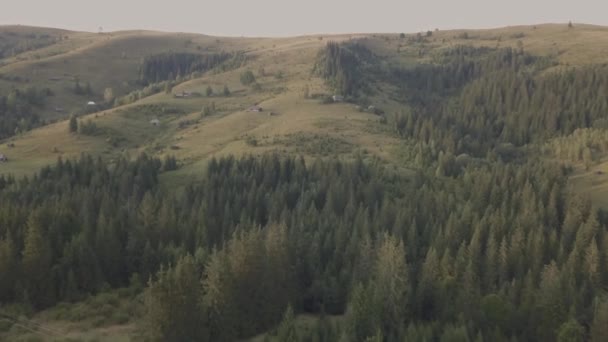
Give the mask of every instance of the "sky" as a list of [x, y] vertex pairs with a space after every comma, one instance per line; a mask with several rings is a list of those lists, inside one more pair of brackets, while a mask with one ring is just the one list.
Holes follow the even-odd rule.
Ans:
[[608, 25], [608, 1], [602, 0], [372, 0], [156, 0], [0, 0], [0, 25], [17, 24], [51, 27], [97, 32], [101, 26], [104, 32], [131, 29], [141, 29], [177, 32], [187, 32], [226, 36], [287, 36], [326, 33], [407, 33], [438, 29], [475, 28], [489, 28], [518, 25], [567, 22]]

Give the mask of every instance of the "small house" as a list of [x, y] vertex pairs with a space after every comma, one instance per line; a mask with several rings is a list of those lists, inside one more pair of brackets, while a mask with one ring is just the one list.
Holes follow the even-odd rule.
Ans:
[[175, 93], [174, 96], [176, 98], [185, 98], [190, 97], [194, 94], [192, 92], [188, 91], [183, 91], [181, 92]]
[[160, 125], [160, 121], [157, 119], [152, 119], [150, 122], [150, 124], [154, 126], [158, 126]]
[[333, 95], [332, 98], [333, 102], [343, 102], [344, 100], [344, 96], [340, 95]]
[[7, 162], [8, 160], [8, 159], [4, 154], [0, 154], [0, 162]]
[[89, 101], [87, 104], [87, 106], [96, 106], [96, 103], [93, 101]]
[[248, 108], [248, 111], [251, 112], [262, 112], [263, 110], [263, 108], [257, 105], [255, 105], [253, 106]]

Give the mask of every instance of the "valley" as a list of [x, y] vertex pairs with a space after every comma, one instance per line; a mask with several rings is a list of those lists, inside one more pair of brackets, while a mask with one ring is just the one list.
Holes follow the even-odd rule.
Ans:
[[0, 157], [0, 224], [0, 297], [0, 340], [15, 341], [399, 341], [404, 340], [471, 341], [561, 340], [570, 335], [600, 342], [608, 315], [608, 300], [604, 294], [608, 280], [608, 27], [579, 24], [542, 24], [482, 30], [438, 30], [416, 33], [316, 35], [281, 38], [216, 37], [199, 34], [146, 31], [82, 32], [23, 26], [0, 26]]

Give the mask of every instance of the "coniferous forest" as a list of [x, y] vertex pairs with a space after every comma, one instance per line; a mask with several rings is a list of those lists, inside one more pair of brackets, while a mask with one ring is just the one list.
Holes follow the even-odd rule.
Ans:
[[[575, 194], [568, 188], [569, 167], [558, 160], [540, 157], [535, 148], [550, 138], [563, 138], [581, 130], [606, 128], [608, 70], [605, 66], [569, 67], [548, 72], [555, 65], [550, 58], [532, 56], [522, 49], [458, 47], [447, 49], [431, 63], [407, 67], [386, 66], [362, 43], [331, 43], [320, 52], [313, 74], [323, 77], [331, 88], [357, 102], [379, 90], [371, 86], [376, 81], [392, 84], [391, 98], [404, 105], [401, 111], [384, 114], [392, 135], [408, 143], [411, 172], [404, 173], [373, 158], [312, 158], [274, 153], [251, 156], [212, 158], [196, 179], [176, 190], [161, 185], [162, 172], [177, 168], [174, 158], [163, 161], [146, 155], [109, 162], [84, 154], [78, 159], [61, 159], [30, 177], [0, 176], [0, 303], [18, 303], [40, 310], [110, 290], [142, 283], [144, 339], [154, 341], [238, 341], [270, 331], [278, 341], [608, 341], [608, 215], [584, 197]], [[202, 58], [185, 55], [161, 55], [145, 61], [141, 80], [160, 81], [183, 72], [210, 68], [228, 58], [223, 55]], [[318, 321], [306, 334], [294, 328], [296, 315], [314, 314]]]
[[144, 83], [155, 83], [168, 80], [174, 80], [178, 77], [189, 75], [194, 72], [204, 72], [213, 68], [232, 57], [232, 55], [227, 53], [201, 54], [187, 53], [165, 53], [149, 56], [143, 59], [140, 68], [140, 81]]
[[28, 180], [1, 180], [0, 247], [1, 300], [19, 299], [38, 309], [100, 291], [104, 286], [125, 287], [133, 277], [150, 280], [145, 295], [152, 335], [162, 340], [195, 340], [228, 341], [255, 335], [280, 323], [288, 306], [297, 312], [346, 316], [339, 330], [319, 326], [318, 336], [301, 337], [324, 340], [363, 340], [380, 334], [385, 340], [431, 340], [463, 337], [550, 341], [562, 334], [604, 336], [608, 305], [600, 295], [608, 280], [606, 217], [589, 203], [565, 191], [565, 170], [558, 165], [530, 162], [514, 165], [500, 163], [466, 170], [454, 178], [437, 178], [422, 171], [406, 179], [379, 166], [354, 163], [317, 161], [308, 165], [300, 158], [267, 157], [211, 160], [202, 182], [174, 195], [159, 189], [157, 178], [162, 162], [143, 156], [133, 162], [119, 161], [110, 169], [100, 160], [84, 157], [76, 161], [61, 161]]

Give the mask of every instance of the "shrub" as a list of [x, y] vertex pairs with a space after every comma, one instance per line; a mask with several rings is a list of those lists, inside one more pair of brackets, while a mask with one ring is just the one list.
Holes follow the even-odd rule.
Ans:
[[248, 136], [245, 141], [247, 145], [255, 147], [258, 143], [256, 138], [251, 136]]
[[12, 322], [5, 320], [0, 320], [0, 332], [8, 332], [11, 328], [12, 326]]
[[163, 170], [166, 171], [172, 171], [177, 169], [178, 167], [176, 158], [173, 156], [166, 156], [164, 161], [163, 164]]
[[330, 104], [334, 102], [331, 96], [325, 96], [321, 98], [321, 104]]
[[121, 311], [116, 311], [118, 312], [114, 312], [111, 317], [111, 320], [113, 324], [119, 324], [119, 325], [128, 323], [130, 319], [129, 313]]
[[469, 39], [469, 35], [468, 32], [463, 32], [457, 36], [459, 37], [457, 38], [464, 39]]
[[87, 120], [87, 121], [81, 124], [79, 128], [79, 133], [81, 134], [90, 136], [95, 135], [99, 132], [99, 130], [96, 124], [91, 120]]
[[70, 118], [69, 123], [69, 132], [72, 133], [76, 133], [78, 130], [78, 120], [76, 116], [74, 115], [73, 114]]
[[256, 82], [256, 79], [252, 71], [251, 70], [247, 70], [241, 74], [240, 77], [240, 81], [244, 86], [250, 85]]

